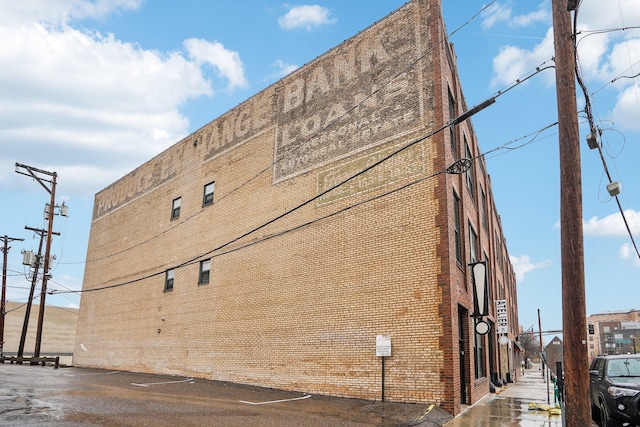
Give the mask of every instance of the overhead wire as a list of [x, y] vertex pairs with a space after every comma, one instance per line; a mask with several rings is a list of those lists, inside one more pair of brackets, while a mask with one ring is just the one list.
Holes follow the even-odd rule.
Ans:
[[[590, 137], [596, 139], [596, 147], [600, 156], [604, 171], [610, 184], [614, 182], [609, 171], [605, 157], [600, 143], [597, 143], [597, 138], [601, 136], [601, 131], [596, 127], [589, 94], [585, 83], [582, 77], [581, 69], [578, 52], [577, 28], [578, 17], [581, 3], [580, 1], [575, 10], [573, 18], [573, 35], [575, 58], [575, 73], [577, 81], [583, 93], [585, 100], [585, 106], [584, 111], [587, 117], [590, 131]], [[625, 213], [617, 193], [611, 196], [615, 198], [618, 208], [628, 235], [639, 259], [640, 259], [640, 253]], [[632, 61], [630, 55], [628, 60]]]
[[[473, 115], [493, 104], [499, 96], [503, 95], [518, 85], [523, 83], [533, 76], [551, 67], [537, 67], [535, 72], [525, 78], [516, 80], [512, 86], [501, 91], [452, 119], [443, 125], [423, 136], [416, 138], [364, 168], [350, 176], [332, 185], [310, 198], [267, 221], [231, 239], [207, 252], [199, 254], [185, 261], [174, 265], [170, 268], [152, 273], [123, 282], [70, 292], [79, 293], [85, 293], [115, 288], [140, 282], [148, 279], [166, 274], [167, 270], [182, 268], [212, 256], [217, 252], [268, 226], [319, 199], [333, 190], [362, 175], [416, 144], [425, 140], [450, 127], [465, 121]], [[458, 163], [464, 160], [469, 162], [468, 168], [472, 159], [462, 159], [449, 167], [437, 172], [434, 176], [444, 173], [462, 173], [464, 168]], [[49, 291], [56, 294], [66, 292], [60, 291]]]
[[[494, 4], [498, 0], [492, 0], [453, 31], [437, 45], [427, 48], [423, 53], [419, 55], [406, 66], [383, 82], [369, 94], [339, 115], [333, 118], [331, 122], [327, 123], [307, 138], [305, 142], [287, 149], [274, 159], [274, 161], [266, 167], [258, 171], [255, 175], [239, 184], [239, 185], [215, 200], [217, 204], [238, 191], [258, 178], [264, 173], [271, 170], [275, 165], [304, 147], [311, 142], [319, 135], [359, 108], [399, 77], [412, 69], [417, 63], [436, 49], [442, 44], [446, 42], [449, 38], [468, 25], [487, 9]], [[76, 263], [84, 263], [100, 261], [123, 253], [150, 242], [184, 224], [202, 213], [199, 211], [172, 226], [134, 245], [119, 251], [110, 254]]]

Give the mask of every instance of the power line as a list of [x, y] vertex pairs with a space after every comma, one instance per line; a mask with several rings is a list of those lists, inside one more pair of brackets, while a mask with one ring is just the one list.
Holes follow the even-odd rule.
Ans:
[[[459, 115], [437, 129], [432, 131], [426, 135], [415, 139], [361, 170], [324, 190], [294, 207], [258, 226], [222, 244], [208, 252], [199, 255], [174, 266], [173, 269], [180, 268], [196, 262], [260, 230], [326, 195], [326, 194], [374, 168], [412, 146], [431, 137], [436, 134], [456, 124], [461, 123], [480, 111], [495, 103], [496, 98], [508, 92], [516, 86], [524, 82], [534, 75], [539, 73], [550, 67], [542, 68], [538, 67], [535, 72], [528, 76], [523, 80], [519, 80], [510, 87], [498, 93]], [[75, 293], [83, 293], [115, 288], [135, 283], [165, 274], [167, 270], [162, 270], [132, 280], [110, 285], [78, 291]], [[470, 166], [471, 159], [461, 159], [449, 167], [438, 173], [460, 173], [464, 172], [464, 167], [460, 165], [463, 160], [469, 162], [466, 168]], [[59, 291], [51, 293], [64, 293]]]
[[[173, 269], [181, 268], [194, 263], [260, 230], [326, 195], [326, 194], [374, 168], [412, 146], [454, 125], [461, 123], [480, 111], [495, 103], [496, 99], [541, 72], [553, 67], [549, 66], [544, 67], [544, 63], [521, 79], [517, 79], [512, 85], [501, 90], [496, 94], [459, 115], [437, 129], [432, 131], [426, 135], [413, 140], [351, 176], [331, 186], [307, 200], [264, 223], [232, 239], [203, 254], [200, 254], [174, 266]], [[167, 269], [123, 282], [90, 289], [85, 289], [78, 291], [50, 291], [51, 294], [70, 293], [83, 293], [115, 288], [135, 283], [166, 274]], [[446, 169], [445, 173], [452, 173], [455, 164]], [[473, 159], [463, 159], [469, 161]]]
[[[494, 0], [483, 7], [469, 19], [454, 30], [438, 44], [427, 49], [415, 59], [406, 66], [383, 82], [374, 90], [363, 99], [344, 111], [341, 115], [334, 117], [332, 121], [326, 124], [314, 133], [307, 137], [306, 141], [297, 146], [285, 150], [268, 166], [261, 170], [255, 175], [232, 189], [226, 194], [218, 198], [216, 203], [219, 203], [256, 179], [266, 172], [271, 170], [275, 165], [313, 141], [320, 134], [326, 131], [363, 105], [399, 77], [413, 69], [418, 62], [434, 51], [441, 45], [448, 41], [449, 38], [468, 25], [498, 0]], [[77, 263], [83, 263], [94, 262], [109, 258], [126, 252], [149, 242], [183, 225], [195, 217], [201, 214], [202, 210], [197, 212], [163, 231], [147, 239], [127, 248], [107, 255]]]
[[[578, 83], [582, 90], [585, 100], [585, 106], [584, 110], [588, 121], [591, 135], [589, 137], [596, 139], [601, 135], [601, 131], [596, 127], [593, 115], [589, 93], [582, 76], [577, 50], [577, 29], [576, 31], [579, 8], [577, 8], [574, 14], [573, 37], [575, 48], [574, 47], [575, 59], [575, 75]], [[625, 226], [628, 235], [639, 259], [640, 259], [640, 250], [639, 250], [620, 201], [618, 194], [612, 194], [616, 201], [617, 206]], [[602, 149], [601, 144], [596, 143], [594, 148], [597, 148], [604, 170], [610, 185], [614, 182], [609, 171]]]

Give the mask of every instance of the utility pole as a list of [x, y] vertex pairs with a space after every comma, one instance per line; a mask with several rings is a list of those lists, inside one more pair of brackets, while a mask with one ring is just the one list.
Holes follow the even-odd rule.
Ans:
[[16, 163], [16, 172], [34, 178], [50, 195], [50, 201], [47, 220], [48, 224], [44, 259], [43, 274], [40, 303], [39, 308], [38, 329], [37, 330], [35, 347], [33, 357], [40, 357], [40, 351], [44, 316], [47, 281], [49, 277], [51, 243], [55, 204], [55, 193], [57, 174], [56, 172], [50, 172], [42, 170], [29, 166]]
[[[46, 233], [46, 230], [38, 229], [25, 226], [25, 229], [31, 231], [38, 233], [40, 236], [40, 241], [36, 258], [33, 275], [32, 276], [30, 291], [25, 311], [25, 316], [17, 355], [19, 358], [23, 357], [26, 338], [31, 309], [33, 301], [35, 289], [42, 257], [42, 249], [44, 237]], [[59, 233], [54, 232], [53, 235], [59, 235]]]
[[6, 291], [7, 269], [7, 262], [8, 252], [10, 248], [8, 245], [9, 242], [18, 240], [21, 241], [25, 239], [13, 238], [9, 237], [5, 235], [0, 237], [3, 241], [3, 246], [0, 250], [2, 250], [3, 254], [2, 283], [1, 297], [0, 304], [0, 356], [3, 356], [4, 338], [5, 317], [6, 313]]
[[591, 410], [589, 400], [589, 390], [584, 262], [584, 255], [580, 147], [577, 112], [576, 89], [576, 62], [575, 41], [572, 30], [570, 9], [575, 9], [576, 1], [568, 0], [552, 0], [555, 56], [557, 103], [559, 135], [561, 206], [560, 210], [561, 230], [562, 300], [564, 348], [565, 401], [563, 410], [567, 427], [582, 427], [591, 425]]
[[538, 316], [539, 334], [539, 348], [542, 370], [541, 370], [543, 379], [545, 376], [545, 367], [546, 361], [543, 357], [543, 346], [542, 333], [541, 320], [540, 309], [538, 309], [537, 312]]

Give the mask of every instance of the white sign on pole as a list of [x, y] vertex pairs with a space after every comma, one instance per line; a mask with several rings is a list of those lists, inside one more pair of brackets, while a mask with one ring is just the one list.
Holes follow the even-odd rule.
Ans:
[[376, 335], [376, 357], [391, 357], [391, 340], [389, 335]]

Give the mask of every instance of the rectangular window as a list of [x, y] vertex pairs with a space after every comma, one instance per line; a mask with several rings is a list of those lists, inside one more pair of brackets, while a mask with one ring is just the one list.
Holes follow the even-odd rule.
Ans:
[[457, 194], [454, 191], [453, 195], [454, 207], [454, 223], [455, 245], [455, 253], [456, 259], [458, 263], [462, 264], [462, 256], [461, 233], [460, 208], [460, 200]]
[[[455, 132], [455, 126], [449, 126], [451, 148], [454, 158], [458, 159], [458, 155], [457, 142]], [[455, 100], [450, 90], [448, 91], [449, 113], [449, 120], [451, 121], [456, 117], [455, 112], [456, 108], [455, 104]]]
[[[486, 360], [484, 341], [484, 336], [474, 332], [474, 351], [475, 355], [474, 360], [475, 376], [476, 380], [485, 376], [485, 358]], [[476, 323], [481, 319], [476, 319]]]
[[[492, 281], [489, 281], [487, 277], [488, 283], [488, 287], [487, 285], [488, 293], [488, 299], [489, 301], [493, 301], [493, 293], [494, 293], [491, 285]], [[484, 260], [488, 269], [490, 265], [489, 257], [488, 256], [486, 252], [483, 252], [484, 256]]]
[[478, 236], [473, 227], [470, 221], [468, 224], [469, 230], [469, 257], [470, 255], [469, 262], [472, 263], [478, 261]]
[[164, 291], [169, 291], [173, 290], [174, 282], [174, 276], [175, 270], [173, 269], [168, 269], [170, 270], [166, 270], [165, 279], [165, 284]]
[[486, 195], [483, 189], [481, 187], [481, 217], [482, 225], [485, 231], [488, 231], [488, 226], [487, 219], [488, 215], [487, 206], [487, 200]]
[[[471, 163], [472, 166], [466, 171], [466, 179], [468, 190], [470, 194], [471, 198], [475, 200], [475, 184], [473, 176], [473, 161]], [[465, 136], [464, 142], [465, 146], [465, 157], [471, 160], [473, 159], [468, 143]]]
[[498, 266], [502, 271], [502, 245], [500, 240], [499, 239], [497, 231], [494, 234], [495, 238], [495, 242], [496, 258]]
[[180, 215], [181, 199], [180, 197], [173, 200], [172, 205], [171, 219], [173, 220], [179, 218]]
[[210, 278], [211, 260], [212, 259], [208, 259], [200, 262], [199, 280], [198, 283], [200, 284], [204, 284], [209, 283]]
[[203, 206], [205, 206], [213, 204], [214, 198], [214, 182], [205, 185], [204, 188], [203, 202]]

